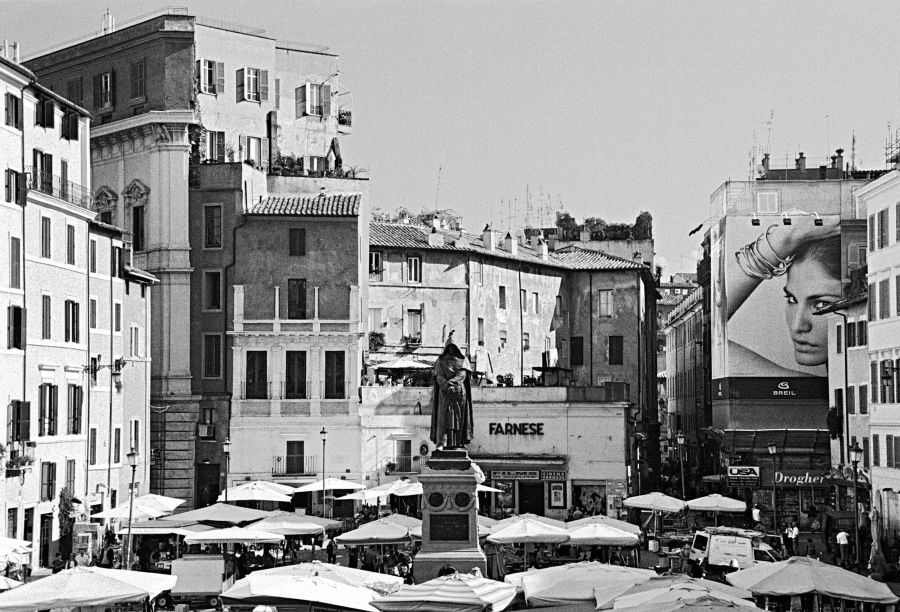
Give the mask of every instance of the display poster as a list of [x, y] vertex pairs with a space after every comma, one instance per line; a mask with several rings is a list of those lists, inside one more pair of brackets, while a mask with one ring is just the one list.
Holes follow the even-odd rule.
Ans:
[[559, 482], [549, 483], [550, 497], [550, 508], [566, 508], [565, 491], [565, 483]]

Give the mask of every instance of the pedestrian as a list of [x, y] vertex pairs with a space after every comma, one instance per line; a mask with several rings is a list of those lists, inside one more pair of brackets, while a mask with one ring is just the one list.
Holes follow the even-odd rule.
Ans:
[[51, 565], [52, 573], [54, 574], [58, 573], [64, 569], [67, 563], [62, 559], [62, 555], [57, 552], [53, 561]]
[[86, 549], [81, 549], [75, 558], [76, 564], [79, 566], [85, 567], [91, 565], [91, 560], [87, 554]]
[[849, 535], [845, 529], [841, 528], [836, 537], [836, 541], [839, 547], [841, 565], [846, 566], [849, 562]]
[[786, 521], [783, 526], [782, 536], [782, 540], [785, 551], [787, 556], [794, 556], [793, 542], [791, 538], [791, 529], [789, 524]]
[[366, 548], [363, 556], [362, 569], [373, 572], [377, 571], [378, 560], [378, 556], [374, 546], [370, 546]]
[[816, 558], [817, 555], [816, 548], [811, 537], [807, 539], [805, 554], [808, 557], [812, 558]]
[[799, 538], [800, 532], [798, 527], [796, 521], [792, 521], [788, 529], [788, 536], [790, 544], [790, 549], [793, 555], [799, 555]]
[[348, 567], [354, 569], [358, 569], [359, 557], [359, 551], [357, 546], [350, 546], [348, 552]]
[[329, 540], [326, 548], [328, 563], [332, 564], [336, 564], [337, 546], [334, 538], [332, 536]]

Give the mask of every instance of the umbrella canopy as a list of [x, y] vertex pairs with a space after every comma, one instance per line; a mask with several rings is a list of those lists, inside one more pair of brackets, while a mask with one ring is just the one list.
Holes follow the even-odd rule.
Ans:
[[629, 608], [640, 606], [653, 606], [673, 602], [692, 601], [703, 598], [712, 597], [731, 604], [757, 609], [753, 602], [741, 597], [737, 597], [716, 589], [694, 584], [685, 583], [621, 596], [615, 600], [614, 609]]
[[405, 489], [411, 483], [403, 480], [398, 480], [389, 483], [366, 489], [361, 490], [342, 496], [337, 500], [351, 500], [372, 501], [389, 496]]
[[680, 512], [685, 509], [685, 503], [681, 500], [664, 494], [659, 492], [653, 492], [647, 494], [631, 497], [624, 500], [624, 505], [628, 507], [645, 509], [671, 513]]
[[311, 574], [283, 575], [267, 575], [260, 572], [253, 572], [235, 583], [220, 595], [225, 602], [249, 605], [255, 604], [282, 605], [298, 602], [306, 602], [324, 604], [342, 609], [358, 610], [370, 612], [376, 611], [369, 603], [377, 593], [367, 588], [350, 585], [345, 582]]
[[[172, 534], [186, 536], [195, 533], [213, 530], [215, 527], [198, 523], [181, 523], [173, 521], [156, 521], [148, 521], [132, 523], [131, 528], [132, 535], [165, 535]], [[118, 529], [116, 535], [127, 535], [129, 525], [125, 524]]]
[[596, 523], [607, 525], [620, 530], [637, 535], [641, 535], [641, 530], [639, 526], [603, 515], [593, 515], [583, 518], [568, 522], [566, 526], [570, 531], [585, 525]]
[[[293, 488], [290, 495], [275, 489], [267, 483], [258, 480], [254, 482], [245, 483], [227, 489], [227, 496], [225, 491], [219, 495], [217, 501], [225, 501], [226, 497], [229, 502], [240, 501], [270, 501], [287, 503], [291, 503]], [[276, 485], [280, 487], [283, 485]]]
[[358, 587], [365, 587], [380, 593], [388, 593], [397, 590], [404, 581], [403, 577], [377, 573], [319, 561], [314, 561], [278, 567], [265, 570], [257, 570], [251, 575], [268, 576], [280, 576], [290, 579], [295, 576], [306, 575], [319, 576]]
[[277, 511], [269, 512], [270, 517], [300, 517], [304, 522], [317, 524], [328, 530], [335, 530], [343, 528], [342, 522], [317, 516], [297, 513], [293, 512]]
[[478, 524], [485, 527], [492, 528], [498, 523], [498, 521], [489, 517], [480, 514], [476, 516]]
[[404, 356], [394, 360], [373, 365], [375, 370], [431, 370], [434, 366], [434, 362], [424, 362], [416, 360], [409, 356]]
[[420, 584], [405, 586], [395, 593], [373, 599], [372, 605], [383, 612], [398, 612], [417, 611], [440, 612], [446, 611], [463, 612], [502, 611], [510, 605], [516, 594], [515, 588], [511, 585], [468, 574], [456, 574], [436, 578]]
[[250, 529], [235, 527], [227, 527], [229, 528], [218, 529], [192, 534], [185, 537], [185, 543], [190, 544], [204, 543], [257, 544], [265, 544], [278, 543], [284, 541], [283, 535]]
[[294, 490], [295, 493], [299, 493], [318, 492], [323, 490], [358, 490], [365, 489], [366, 485], [346, 480], [334, 478], [327, 478], [324, 482], [324, 488], [322, 479], [299, 487]]
[[396, 519], [397, 515], [392, 515], [364, 524], [356, 529], [334, 537], [337, 543], [345, 545], [362, 545], [385, 544], [409, 542], [411, 538], [410, 533], [410, 527], [416, 525], [401, 524], [401, 519]]
[[560, 543], [568, 541], [570, 537], [569, 532], [564, 527], [560, 527], [536, 520], [532, 517], [522, 514], [516, 521], [509, 523], [502, 521], [493, 527], [488, 541], [500, 544], [507, 543]]
[[179, 521], [224, 523], [233, 525], [255, 521], [270, 516], [270, 512], [241, 507], [222, 503], [218, 503], [210, 506], [189, 511], [160, 519], [162, 521]]
[[321, 534], [325, 532], [325, 527], [318, 523], [304, 520], [305, 516], [291, 513], [286, 513], [276, 516], [269, 517], [250, 525], [251, 529], [265, 532], [287, 536]]
[[654, 575], [643, 578], [632, 586], [617, 584], [597, 586], [594, 590], [594, 597], [597, 609], [607, 609], [612, 607], [620, 598], [663, 589], [694, 587], [698, 589], [706, 589], [713, 596], [723, 595], [727, 597], [741, 599], [752, 599], [752, 593], [748, 590], [709, 580], [693, 578], [683, 575], [674, 575], [658, 576]]
[[130, 515], [132, 520], [139, 520], [152, 519], [164, 516], [172, 513], [152, 503], [143, 504], [135, 498], [132, 506], [131, 500], [126, 500], [115, 507], [93, 514], [91, 518], [108, 519], [128, 520]]
[[728, 574], [727, 579], [732, 585], [749, 590], [755, 595], [782, 596], [815, 593], [836, 598], [864, 602], [891, 604], [899, 600], [884, 583], [880, 583], [836, 566], [829, 565], [808, 557], [793, 557], [785, 561], [770, 563], [761, 563], [747, 569]]
[[[405, 486], [399, 487], [394, 491], [390, 493], [397, 496], [409, 496], [422, 495], [423, 491], [422, 484], [418, 482], [406, 482]], [[504, 492], [499, 489], [480, 484], [476, 485], [476, 492], [495, 492], [497, 493]]]
[[699, 511], [716, 512], [742, 512], [746, 511], [746, 502], [716, 494], [712, 494], [706, 496], [687, 501], [686, 505], [688, 509]]
[[8, 590], [19, 586], [23, 584], [22, 582], [5, 576], [0, 576], [0, 590]]
[[172, 589], [176, 585], [177, 577], [167, 575], [90, 567], [75, 567], [15, 588], [0, 594], [0, 610], [23, 610], [66, 608], [85, 606], [107, 606], [117, 603], [142, 601], [146, 597], [152, 598], [164, 591]]
[[618, 612], [743, 612], [750, 609], [760, 609], [754, 606], [733, 603], [727, 599], [711, 595], [704, 595], [694, 599], [650, 603], [633, 607], [617, 608]]
[[529, 513], [523, 513], [525, 514], [515, 515], [499, 521], [493, 526], [495, 531], [504, 528], [509, 525], [517, 522], [523, 518], [529, 518], [547, 525], [556, 527], [565, 528], [566, 524], [565, 522]]
[[185, 503], [185, 500], [172, 497], [149, 493], [135, 498], [135, 503], [139, 503], [143, 506], [148, 507], [156, 507], [168, 513], [172, 513], [176, 508]]
[[640, 541], [639, 537], [633, 533], [628, 532], [600, 523], [591, 523], [569, 531], [570, 535], [569, 543], [577, 545], [633, 546], [638, 545]]
[[594, 589], [601, 585], [616, 585], [621, 593], [635, 585], [656, 575], [653, 570], [626, 567], [588, 561], [506, 575], [505, 581], [515, 586], [524, 593], [529, 605], [538, 606], [564, 605], [576, 602], [594, 602]]

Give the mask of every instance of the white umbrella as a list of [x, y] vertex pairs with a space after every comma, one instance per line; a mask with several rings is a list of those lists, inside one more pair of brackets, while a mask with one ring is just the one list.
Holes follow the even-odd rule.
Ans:
[[426, 362], [418, 361], [408, 356], [404, 356], [394, 360], [373, 365], [375, 370], [385, 370], [394, 369], [409, 370], [416, 369], [431, 370], [434, 366], [434, 362]]
[[404, 581], [402, 577], [356, 569], [336, 564], [331, 564], [318, 561], [314, 561], [254, 571], [252, 575], [263, 576], [280, 576], [289, 581], [292, 577], [306, 575], [319, 576], [358, 587], [366, 587], [380, 593], [394, 592]]
[[162, 521], [169, 521], [182, 523], [187, 522], [210, 522], [236, 524], [250, 522], [271, 516], [272, 512], [259, 510], [221, 503], [217, 503], [212, 505], [158, 519]]
[[397, 612], [418, 611], [439, 612], [502, 611], [510, 605], [515, 597], [516, 591], [512, 585], [469, 574], [456, 574], [436, 578], [420, 584], [405, 586], [395, 593], [377, 598], [371, 604], [383, 612]]
[[271, 533], [238, 527], [229, 527], [227, 528], [219, 529], [192, 534], [185, 537], [185, 543], [189, 544], [204, 543], [219, 543], [262, 544], [279, 543], [284, 541], [284, 536], [279, 534]]
[[395, 518], [399, 515], [392, 515], [378, 520], [362, 524], [359, 528], [334, 537], [337, 543], [345, 545], [366, 545], [410, 542], [410, 529], [416, 525], [414, 523]]
[[366, 485], [346, 480], [334, 478], [327, 478], [324, 482], [324, 488], [322, 479], [299, 487], [294, 490], [295, 493], [300, 493], [317, 492], [325, 490], [356, 490], [365, 489]]
[[640, 540], [637, 535], [600, 523], [590, 523], [570, 531], [570, 538], [569, 543], [575, 545], [625, 546], [635, 546], [639, 544]]
[[647, 607], [671, 602], [692, 601], [703, 598], [712, 597], [738, 606], [758, 609], [754, 602], [728, 594], [723, 591], [700, 585], [686, 583], [657, 589], [649, 590], [629, 595], [624, 595], [617, 598], [614, 603], [614, 609], [639, 607]]
[[685, 510], [685, 504], [682, 500], [657, 492], [653, 492], [646, 494], [632, 497], [625, 499], [623, 503], [627, 507], [646, 509], [661, 512], [675, 513]]
[[656, 575], [653, 570], [625, 567], [596, 562], [585, 561], [506, 575], [505, 581], [515, 586], [523, 594], [530, 605], [551, 606], [593, 601], [595, 588], [599, 585], [619, 585], [624, 590]]
[[178, 507], [185, 503], [185, 500], [172, 497], [149, 493], [135, 498], [135, 503], [145, 507], [156, 507], [168, 513], [172, 513]]
[[687, 501], [686, 505], [688, 509], [699, 511], [714, 512], [742, 512], [746, 511], [746, 503], [743, 501], [723, 496], [719, 494], [713, 494]]
[[359, 490], [336, 499], [340, 500], [348, 500], [371, 501], [386, 497], [405, 489], [410, 484], [408, 481], [399, 480], [383, 484], [375, 487]]
[[569, 532], [563, 527], [556, 526], [536, 519], [539, 518], [527, 514], [512, 518], [516, 520], [507, 519], [496, 524], [487, 539], [490, 542], [499, 544], [510, 543], [520, 543], [525, 544], [523, 564], [527, 569], [528, 561], [529, 544], [536, 543], [560, 543], [568, 541], [570, 537]]
[[[402, 487], [398, 487], [398, 489], [390, 493], [397, 496], [408, 496], [423, 495], [423, 488], [421, 483], [417, 482], [408, 482]], [[476, 486], [476, 492], [502, 492], [501, 490], [480, 484]]]
[[217, 501], [222, 502], [227, 500], [228, 502], [241, 501], [272, 501], [277, 502], [290, 503], [292, 499], [289, 495], [274, 489], [261, 481], [245, 483], [227, 489], [227, 491], [219, 495]]
[[639, 526], [603, 515], [598, 514], [589, 516], [566, 523], [566, 527], [571, 531], [584, 525], [596, 523], [605, 525], [637, 535], [641, 535], [641, 530]]
[[128, 520], [130, 516], [132, 520], [142, 520], [158, 518], [172, 513], [152, 504], [142, 504], [135, 499], [132, 508], [130, 500], [126, 500], [115, 507], [93, 514], [91, 518]]
[[325, 528], [320, 524], [309, 521], [305, 521], [303, 515], [299, 515], [288, 513], [282, 515], [266, 518], [251, 525], [251, 529], [261, 531], [288, 536], [319, 534], [325, 533]]
[[335, 530], [343, 528], [342, 522], [322, 517], [294, 512], [278, 511], [273, 511], [266, 514], [274, 518], [279, 517], [286, 518], [290, 520], [295, 518], [307, 523], [313, 523], [321, 526], [326, 530]]
[[0, 576], [0, 590], [8, 590], [19, 586], [23, 584], [22, 582], [5, 576]]
[[[651, 592], [655, 593], [651, 597], [661, 596], [665, 590], [690, 589], [696, 591], [705, 590], [709, 595], [748, 600], [753, 597], [750, 591], [710, 580], [693, 578], [680, 574], [659, 576], [649, 576], [637, 582], [633, 585], [615, 584], [605, 584], [594, 589], [594, 598], [597, 609], [605, 609], [627, 605], [642, 605], [637, 603], [619, 602], [623, 598]], [[637, 600], [628, 600], [632, 602]]]
[[376, 594], [373, 590], [363, 587], [354, 586], [345, 582], [311, 574], [283, 575], [267, 575], [260, 572], [253, 572], [235, 583], [220, 595], [228, 603], [248, 605], [259, 604], [281, 606], [288, 606], [298, 601], [324, 604], [341, 609], [359, 610], [369, 612], [376, 610], [369, 604]]

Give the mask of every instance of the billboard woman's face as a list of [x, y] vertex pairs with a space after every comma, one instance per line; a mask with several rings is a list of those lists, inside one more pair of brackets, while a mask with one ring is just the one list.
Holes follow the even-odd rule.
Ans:
[[795, 360], [798, 364], [806, 366], [816, 366], [826, 364], [828, 355], [828, 330], [826, 317], [813, 315], [814, 311], [832, 304], [842, 299], [842, 288], [840, 280], [830, 276], [819, 262], [804, 258], [792, 264], [786, 276], [784, 291], [787, 302], [786, 309], [786, 320], [793, 344]]

